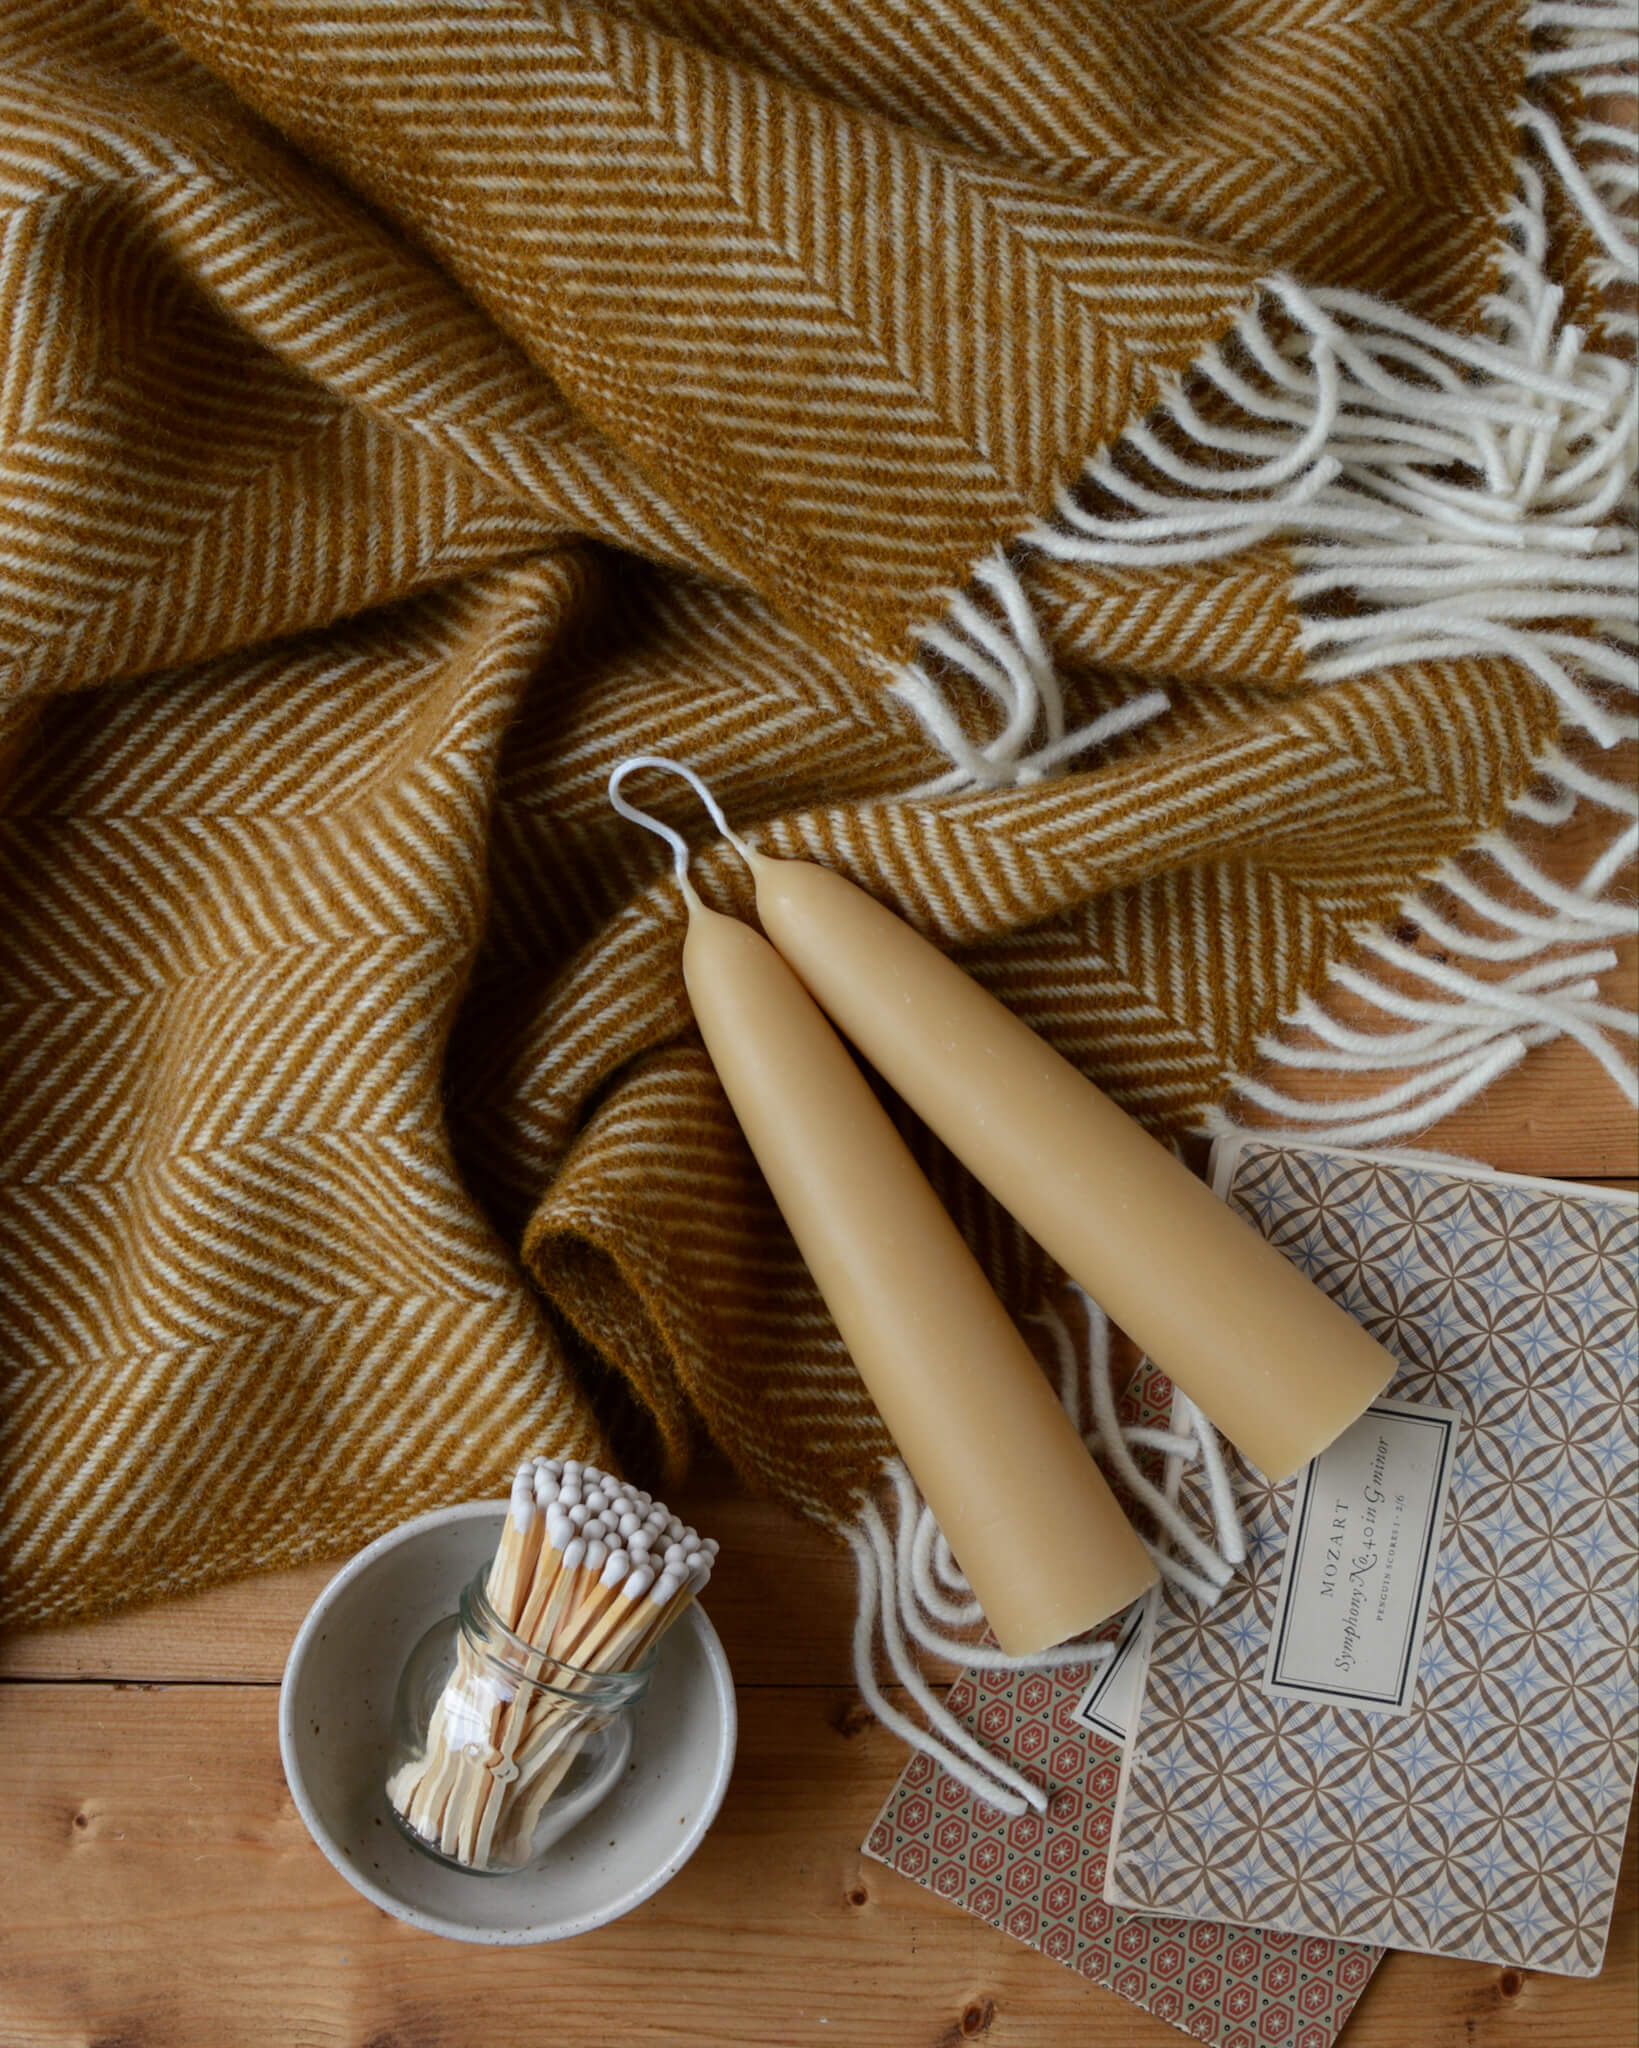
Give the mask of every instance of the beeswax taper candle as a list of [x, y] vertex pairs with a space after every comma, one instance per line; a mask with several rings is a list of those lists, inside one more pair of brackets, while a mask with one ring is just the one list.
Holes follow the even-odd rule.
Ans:
[[[737, 1118], [857, 1368], [1004, 1650], [1022, 1656], [1063, 1641], [1123, 1608], [1155, 1581], [1155, 1569], [1017, 1329], [862, 1074], [792, 970], [754, 928], [702, 906], [687, 880], [685, 847], [677, 869], [690, 914], [682, 967], [695, 1018]], [[665, 831], [621, 802], [623, 813]]]
[[1390, 1381], [1395, 1361], [1366, 1331], [1047, 1043], [900, 918], [830, 869], [741, 849], [754, 874], [759, 915], [770, 939], [847, 1038], [985, 1186], [1271, 1481], [1291, 1476], [1349, 1426]]

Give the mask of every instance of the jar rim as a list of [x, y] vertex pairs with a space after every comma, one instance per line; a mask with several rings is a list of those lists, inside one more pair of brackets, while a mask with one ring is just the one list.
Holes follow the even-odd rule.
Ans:
[[[581, 1700], [634, 1701], [647, 1690], [660, 1645], [655, 1642], [635, 1664], [612, 1668], [578, 1666], [539, 1647], [507, 1625], [487, 1595], [487, 1563], [463, 1591], [461, 1598], [463, 1627], [472, 1613], [481, 1629], [480, 1653], [520, 1681], [545, 1690], [571, 1690]], [[551, 1674], [560, 1674], [571, 1684], [558, 1685]]]

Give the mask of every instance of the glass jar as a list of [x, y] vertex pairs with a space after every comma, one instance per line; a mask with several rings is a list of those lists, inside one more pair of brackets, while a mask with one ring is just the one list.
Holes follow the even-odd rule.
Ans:
[[584, 1670], [547, 1655], [507, 1627], [486, 1596], [484, 1571], [460, 1596], [459, 1611], [436, 1622], [412, 1651], [399, 1681], [386, 1788], [389, 1808], [401, 1829], [421, 1851], [464, 1871], [498, 1875], [531, 1867], [614, 1788], [631, 1758], [634, 1708], [648, 1690], [654, 1652], [629, 1670]]

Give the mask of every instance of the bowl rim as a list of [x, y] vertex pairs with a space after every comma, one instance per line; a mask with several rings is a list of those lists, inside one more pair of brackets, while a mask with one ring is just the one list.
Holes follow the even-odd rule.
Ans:
[[[309, 1796], [297, 1753], [293, 1681], [336, 1598], [382, 1558], [430, 1528], [486, 1517], [501, 1520], [510, 1509], [507, 1500], [467, 1502], [426, 1512], [376, 1538], [347, 1561], [325, 1585], [302, 1620], [286, 1658], [280, 1685], [278, 1716], [279, 1749], [285, 1780], [309, 1836], [335, 1870], [358, 1892], [399, 1921], [445, 1938], [488, 1946], [539, 1945], [583, 1934], [623, 1917], [664, 1886], [689, 1861], [718, 1814], [730, 1782], [737, 1749], [737, 1704], [732, 1674], [717, 1631], [698, 1603], [691, 1603], [675, 1626], [691, 1625], [696, 1632], [718, 1695], [720, 1735], [712, 1779], [692, 1824], [655, 1870], [602, 1907], [552, 1922], [550, 1927], [490, 1928], [411, 1905], [370, 1878], [343, 1852]], [[493, 1880], [474, 1876], [472, 1884], [488, 1886]]]

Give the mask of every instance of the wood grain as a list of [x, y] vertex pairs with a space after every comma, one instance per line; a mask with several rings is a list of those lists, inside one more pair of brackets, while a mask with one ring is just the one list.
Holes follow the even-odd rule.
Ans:
[[[827, 1541], [768, 1504], [741, 1498], [722, 1463], [706, 1459], [679, 1507], [725, 1545], [709, 1603], [740, 1682], [741, 1742], [734, 1782], [719, 1822], [684, 1873], [627, 1921], [558, 1948], [490, 1953], [418, 1935], [370, 1906], [335, 1875], [306, 1837], [281, 1778], [276, 1739], [277, 1682], [294, 1628], [333, 1567], [276, 1574], [89, 1627], [0, 1639], [0, 2048], [522, 2048], [634, 2048], [701, 2043], [731, 2048], [962, 2048], [1176, 2047], [1182, 2036], [861, 1856], [859, 1846], [904, 1760], [899, 1746], [866, 1715], [851, 1685], [852, 1567]], [[1386, 1958], [1345, 2036], [1344, 2048], [1614, 2048], [1639, 2033], [1639, 1880], [1633, 1823], [1605, 1971], [1591, 1982], [1406, 1955]], [[1639, 1177], [1634, 1112], [1577, 1046], [1545, 1048], [1423, 1140], [1518, 1172], [1585, 1179]], [[1552, 872], [1571, 881], [1598, 842], [1583, 832], [1553, 847]], [[1631, 1006], [1639, 950], [1627, 944], [1608, 997]]]
[[[0, 1799], [15, 1851], [0, 1864], [0, 2039], [37, 2048], [148, 2048], [198, 2042], [234, 2048], [488, 2048], [550, 2041], [554, 2048], [632, 2048], [698, 2042], [749, 2048], [952, 2048], [976, 2038], [993, 2048], [1064, 2048], [1069, 2042], [1177, 2048], [1176, 2033], [861, 1856], [858, 1847], [902, 1763], [896, 1743], [862, 1714], [851, 1689], [821, 1686], [747, 1688], [738, 1769], [723, 1813], [695, 1859], [671, 1885], [622, 1923], [556, 1949], [482, 1952], [422, 1936], [377, 1911], [334, 1874], [307, 1841], [278, 1769], [273, 1686], [120, 1687], [74, 1683], [0, 1686]], [[1451, 2048], [1553, 2037], [1559, 2048], [1610, 2048], [1639, 1988], [1639, 1885], [1630, 1830], [1619, 1922], [1603, 1977], [1591, 1983], [1404, 1956], [1387, 1958], [1349, 2029], [1348, 2048]]]

